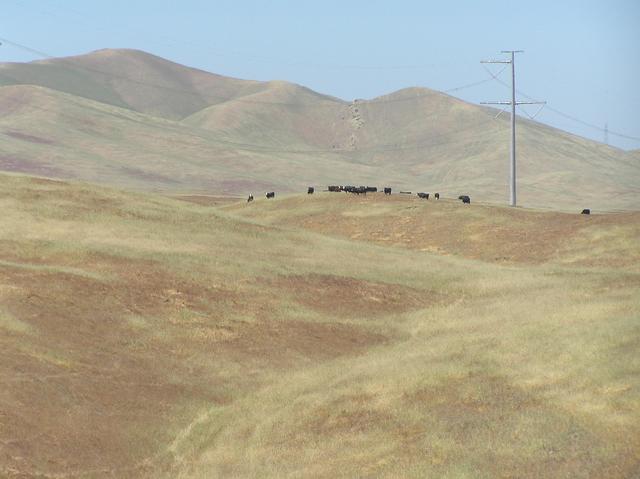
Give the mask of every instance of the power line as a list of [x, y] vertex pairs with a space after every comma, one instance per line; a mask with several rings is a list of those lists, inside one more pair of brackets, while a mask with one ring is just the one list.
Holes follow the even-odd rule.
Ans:
[[[631, 140], [640, 141], [640, 137], [637, 137], [609, 130], [607, 127], [603, 128], [597, 125], [588, 122], [567, 113], [561, 111], [546, 104], [544, 108], [558, 115], [587, 127], [597, 130], [604, 133], [605, 131], [609, 134], [622, 138]], [[509, 85], [500, 79], [496, 75], [491, 78], [506, 88], [510, 88]], [[530, 100], [534, 100], [535, 99], [522, 91], [517, 89], [517, 93]]]
[[[504, 105], [511, 105], [511, 116], [510, 120], [511, 126], [510, 151], [510, 205], [515, 207], [517, 203], [516, 178], [516, 106], [522, 104], [542, 104], [545, 102], [516, 102], [515, 72], [515, 54], [524, 52], [520, 50], [508, 50], [500, 52], [510, 54], [510, 60], [497, 60], [483, 61], [480, 63], [506, 64], [510, 64], [512, 80], [511, 91], [512, 93], [510, 102], [499, 101], [501, 102], [483, 102], [483, 104]], [[497, 77], [492, 75], [493, 80]]]

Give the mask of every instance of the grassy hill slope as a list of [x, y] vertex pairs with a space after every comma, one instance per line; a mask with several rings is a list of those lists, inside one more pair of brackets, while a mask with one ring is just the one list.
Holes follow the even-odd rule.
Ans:
[[319, 94], [306, 88], [285, 82], [269, 82], [264, 90], [206, 108], [184, 119], [183, 123], [223, 134], [240, 143], [258, 145], [266, 149], [296, 149], [309, 150], [322, 148], [330, 150], [332, 141], [338, 128], [334, 121], [347, 107], [345, 103], [334, 98]]
[[97, 101], [169, 119], [181, 119], [210, 105], [228, 100], [237, 96], [258, 91], [263, 87], [261, 82], [235, 79], [184, 66], [138, 50], [116, 49], [106, 49], [79, 56], [43, 60], [27, 63], [0, 63], [0, 85], [28, 84], [41, 86]]
[[[19, 85], [0, 88], [0, 107], [5, 112], [0, 119], [0, 170], [20, 172], [57, 178], [74, 178], [137, 189], [171, 192], [214, 192], [234, 195], [244, 195], [273, 189], [294, 191], [316, 182], [328, 183], [340, 170], [346, 176], [372, 181], [380, 175], [380, 169], [358, 164], [345, 164], [336, 154], [317, 155], [310, 159], [307, 155], [275, 153], [261, 148], [241, 149], [224, 135], [192, 128], [182, 124], [116, 107], [40, 87]], [[399, 172], [382, 175], [400, 181], [403, 177]]]
[[[639, 333], [638, 326], [640, 277], [636, 266], [624, 262], [629, 251], [637, 253], [637, 215], [608, 216], [608, 222], [593, 216], [591, 227], [573, 228], [570, 240], [552, 254], [533, 252], [534, 267], [526, 257], [511, 257], [508, 265], [455, 243], [445, 253], [393, 246], [417, 226], [451, 225], [448, 215], [455, 215], [459, 236], [473, 244], [478, 235], [506, 252], [515, 240], [485, 232], [510, 215], [531, 215], [524, 220], [503, 225], [516, 238], [528, 236], [533, 223], [543, 232], [560, 221], [555, 213], [531, 213], [472, 205], [459, 213], [452, 204], [419, 204], [407, 198], [368, 199], [329, 194], [240, 203], [223, 210], [147, 194], [134, 194], [93, 186], [0, 174], [0, 330], [0, 376], [6, 386], [0, 393], [0, 475], [7, 477], [338, 477], [634, 477], [640, 460]], [[332, 237], [296, 226], [305, 216], [316, 222], [323, 210], [344, 226], [345, 218], [355, 218], [368, 235], [374, 222], [383, 221], [392, 246]], [[610, 235], [602, 244], [610, 261], [585, 262], [583, 244], [594, 235]]]
[[640, 212], [629, 212], [585, 215], [537, 210], [524, 210], [485, 204], [464, 205], [457, 199], [424, 200], [415, 196], [374, 194], [359, 197], [338, 193], [325, 193], [313, 198], [291, 196], [275, 201], [263, 201], [259, 208], [248, 208], [239, 203], [221, 206], [227, 211], [272, 225], [300, 228], [334, 236], [369, 242], [385, 246], [400, 246], [410, 249], [501, 264], [518, 264], [531, 265], [548, 263], [568, 266], [615, 267], [640, 272]]
[[[509, 138], [507, 114], [496, 118], [496, 112], [425, 88], [409, 88], [376, 99], [345, 102], [287, 82], [253, 82], [223, 77], [178, 65], [142, 52], [126, 50], [103, 50], [86, 55], [26, 64], [0, 65], [0, 92], [3, 169], [86, 180], [139, 189], [241, 195], [267, 189], [288, 192], [303, 190], [307, 185], [366, 184], [416, 191], [438, 191], [450, 196], [468, 194], [478, 200], [504, 203], [508, 200]], [[523, 205], [576, 211], [588, 206], [595, 211], [637, 209], [636, 199], [640, 182], [640, 164], [631, 154], [520, 118], [518, 122], [518, 164], [519, 202]]]

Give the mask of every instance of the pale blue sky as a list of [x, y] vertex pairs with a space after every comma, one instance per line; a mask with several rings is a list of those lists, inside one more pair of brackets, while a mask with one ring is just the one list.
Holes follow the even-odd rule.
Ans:
[[[548, 101], [550, 107], [602, 128], [607, 121], [610, 130], [640, 139], [640, 0], [565, 1], [381, 1], [299, 1], [109, 0], [3, 0], [0, 36], [58, 57], [104, 48], [138, 48], [181, 63], [225, 75], [258, 80], [282, 79], [302, 84], [318, 91], [347, 99], [372, 97], [413, 85], [445, 90], [488, 77], [478, 61], [498, 57], [501, 49], [525, 49], [517, 59], [518, 88], [529, 95]], [[545, 108], [536, 119], [581, 135], [603, 142], [603, 132], [567, 119]], [[455, 92], [456, 96], [472, 102], [508, 99], [509, 91], [495, 82]], [[0, 61], [29, 61], [39, 57], [7, 43], [0, 48]], [[640, 148], [640, 141], [621, 138], [610, 133], [609, 143], [626, 149]], [[506, 70], [500, 78], [510, 81]], [[528, 106], [530, 115], [537, 110]]]

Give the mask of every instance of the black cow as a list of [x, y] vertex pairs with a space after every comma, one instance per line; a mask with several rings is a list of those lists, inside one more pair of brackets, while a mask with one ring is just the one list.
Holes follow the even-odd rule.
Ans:
[[581, 213], [582, 214], [586, 215], [590, 215], [590, 209], [583, 209]]
[[391, 195], [392, 188], [389, 187], [385, 187], [384, 190], [384, 194], [387, 195]]
[[420, 192], [416, 195], [420, 198], [427, 199], [428, 201], [429, 197], [429, 193]]
[[462, 195], [458, 197], [458, 199], [462, 200], [463, 204], [470, 204], [470, 197], [466, 195]]
[[328, 186], [328, 191], [333, 192], [338, 192], [342, 191], [342, 187], [341, 186], [331, 185], [332, 186]]
[[308, 189], [307, 193], [309, 194], [313, 194], [315, 190], [314, 187], [308, 187]]
[[267, 192], [266, 194], [266, 198], [269, 199], [274, 198], [275, 196], [275, 192]]
[[375, 187], [367, 186], [366, 189], [367, 192], [376, 192], [378, 191], [377, 187]]
[[366, 195], [367, 191], [366, 187], [364, 186], [354, 187], [356, 186], [352, 186], [348, 188], [347, 190], [345, 186], [345, 191], [349, 192], [350, 193], [358, 195], [362, 194]]
[[434, 196], [435, 199], [438, 200], [439, 200], [440, 196], [439, 193], [435, 193]]
[[251, 202], [255, 199], [254, 198], [252, 194], [250, 194], [247, 199], [247, 202]]

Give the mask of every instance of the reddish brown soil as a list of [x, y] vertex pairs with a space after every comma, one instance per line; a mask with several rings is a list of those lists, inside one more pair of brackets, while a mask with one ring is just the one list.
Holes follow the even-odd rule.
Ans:
[[[254, 373], [262, 368], [293, 368], [315, 361], [356, 353], [386, 340], [384, 336], [341, 322], [313, 323], [281, 317], [274, 302], [258, 291], [240, 293], [230, 289], [187, 281], [169, 272], [153, 261], [134, 260], [96, 253], [75, 257], [37, 255], [38, 247], [18, 249], [15, 244], [0, 243], [0, 260], [24, 264], [74, 267], [100, 274], [103, 279], [52, 270], [0, 265], [0, 281], [4, 311], [30, 326], [30, 333], [4, 332], [0, 337], [0, 377], [7, 386], [0, 394], [0, 475], [35, 478], [39, 473], [54, 474], [94, 471], [99, 476], [135, 477], [185, 422], [192, 419], [193, 409], [185, 412], [183, 407], [227, 402], [259, 382]], [[227, 364], [254, 372], [232, 380], [219, 377], [215, 369], [200, 367], [198, 358], [219, 363], [221, 372]], [[128, 317], [143, 318], [148, 324], [142, 331], [128, 321]], [[253, 319], [245, 321], [224, 319], [243, 315]]]
[[[562, 258], [562, 254], [591, 229], [606, 229], [617, 226], [631, 224], [640, 225], [640, 212], [634, 212], [587, 215], [505, 208], [477, 204], [467, 205], [451, 200], [424, 200], [402, 195], [371, 194], [359, 197], [332, 194], [325, 211], [312, 213], [304, 216], [292, 216], [280, 221], [288, 225], [298, 226], [318, 232], [386, 245], [402, 246], [407, 248], [494, 262], [529, 264], [539, 264]], [[369, 205], [375, 205], [392, 204], [393, 210], [380, 215], [362, 216], [350, 216], [351, 205], [361, 209]], [[612, 258], [590, 257], [581, 262], [596, 266], [611, 266]], [[639, 260], [634, 256], [616, 258], [617, 266], [631, 265]]]
[[425, 307], [441, 299], [439, 294], [392, 284], [368, 281], [334, 275], [314, 274], [303, 276], [282, 276], [261, 280], [267, 287], [284, 292], [297, 302], [313, 310], [339, 317], [358, 317], [362, 318], [379, 316], [391, 313], [400, 313]]

